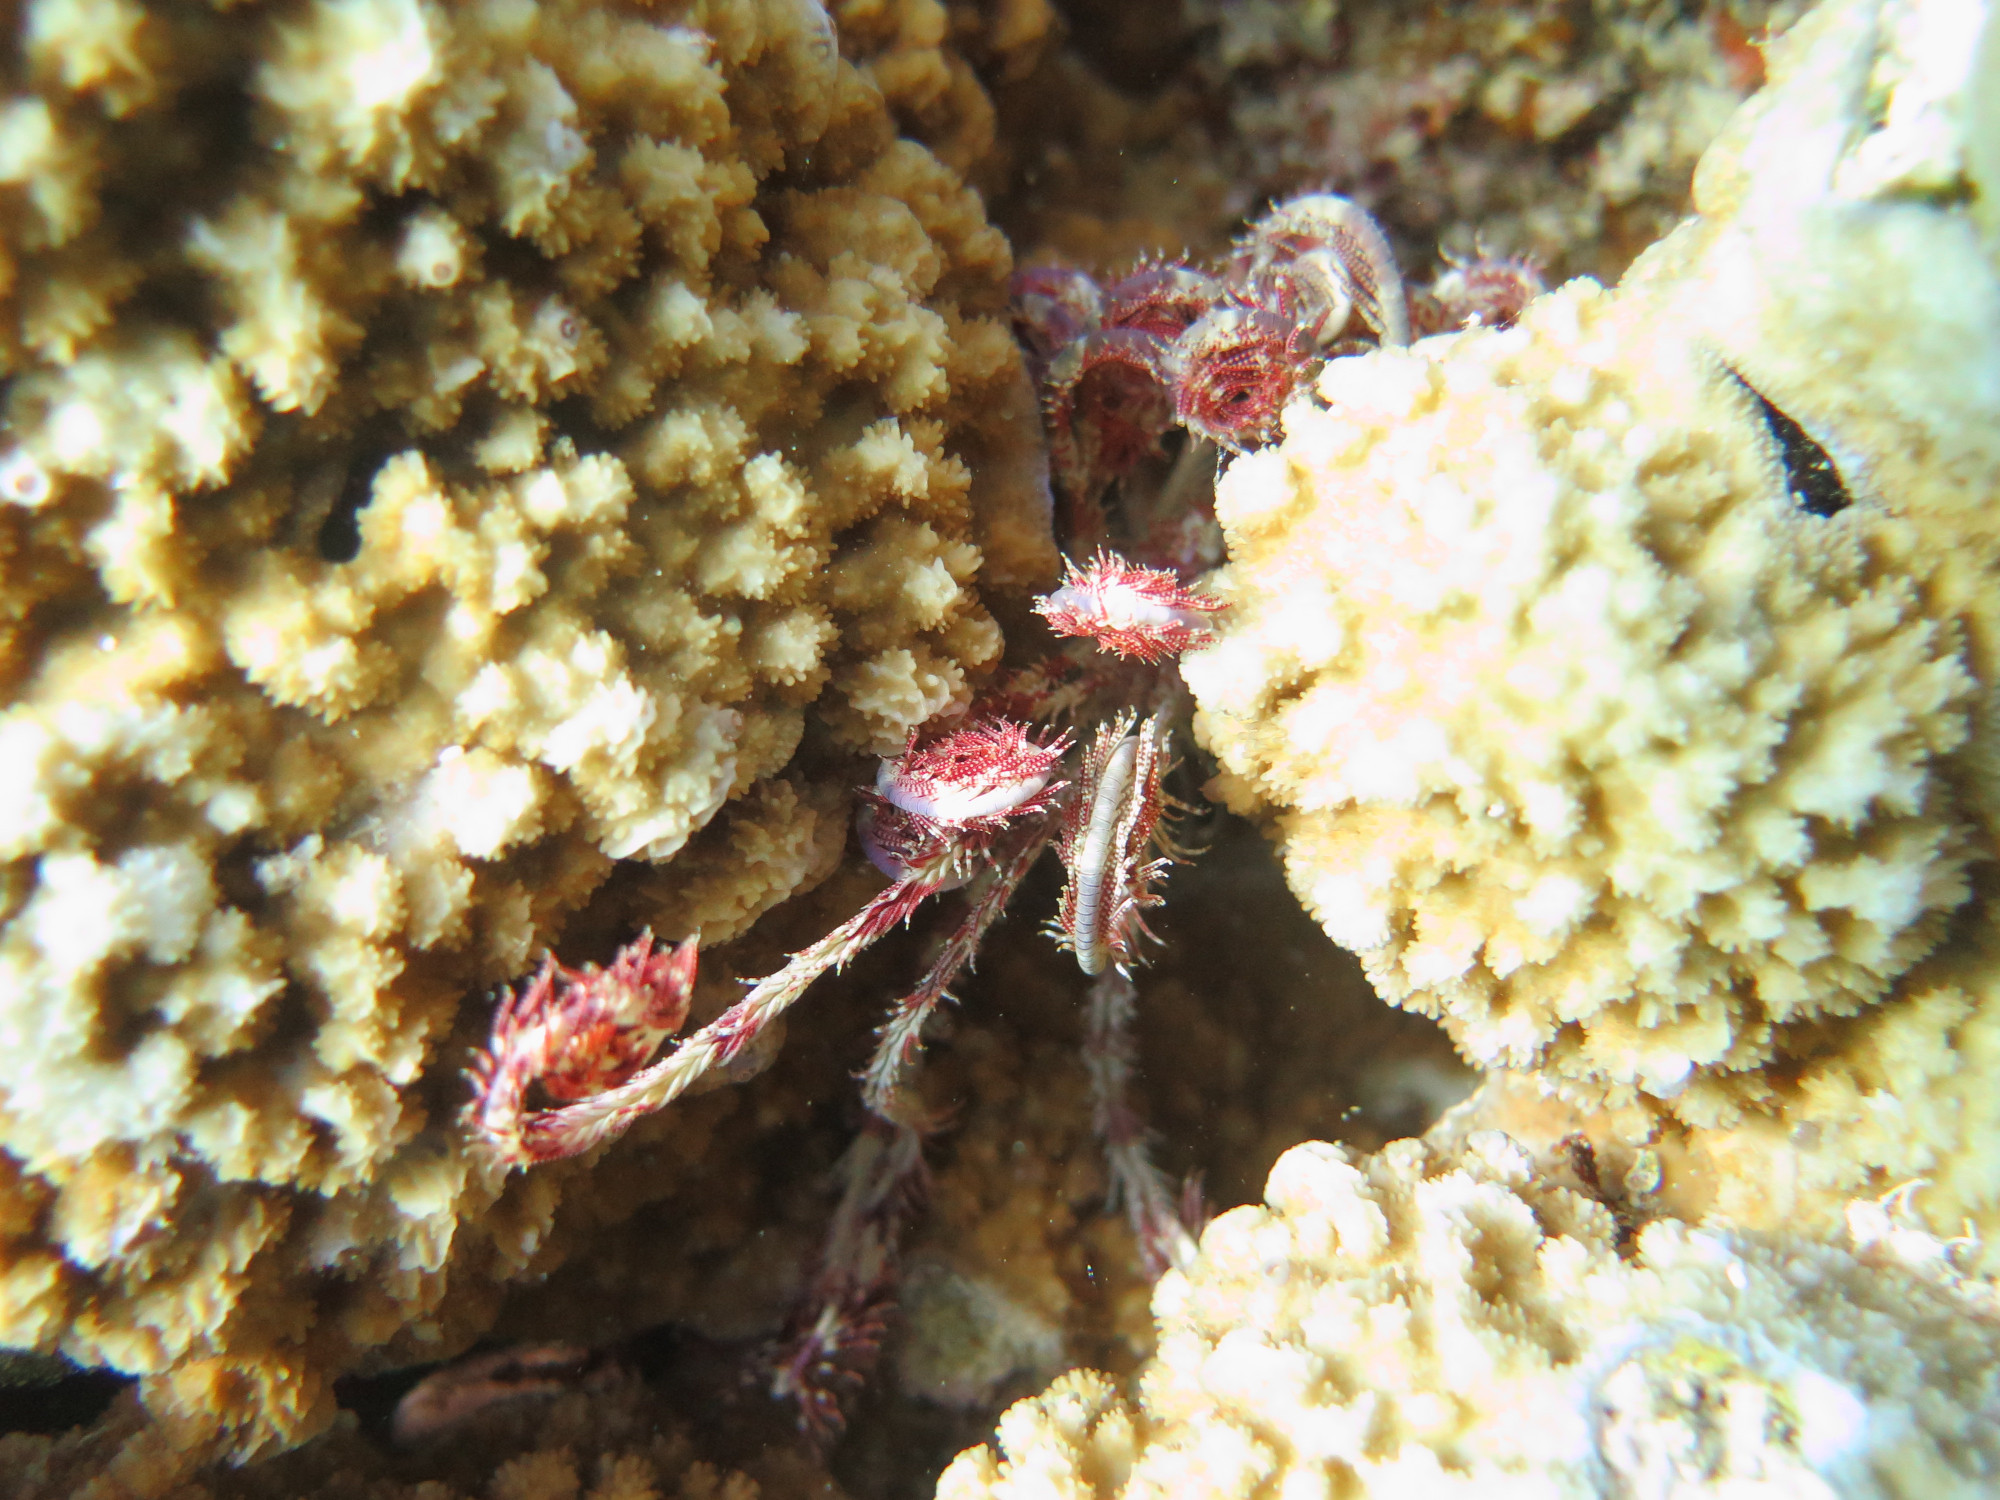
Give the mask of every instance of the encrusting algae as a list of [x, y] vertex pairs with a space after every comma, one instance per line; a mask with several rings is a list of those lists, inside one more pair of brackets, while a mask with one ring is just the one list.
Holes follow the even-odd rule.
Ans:
[[162, 1452], [255, 1454], [330, 1417], [329, 1377], [399, 1335], [406, 1360], [461, 1347], [548, 1233], [562, 1178], [511, 1195], [463, 1146], [461, 1069], [495, 983], [523, 972], [621, 859], [658, 865], [654, 912], [719, 942], [831, 867], [859, 762], [966, 696], [1002, 644], [979, 591], [1043, 582], [1055, 566], [1031, 393], [1004, 319], [1009, 252], [957, 175], [906, 139], [814, 0], [636, 6], [341, 0], [227, 9], [42, 0], [25, 7], [0, 109], [0, 366], [7, 378], [0, 456], [0, 890], [0, 1341], [140, 1374]]

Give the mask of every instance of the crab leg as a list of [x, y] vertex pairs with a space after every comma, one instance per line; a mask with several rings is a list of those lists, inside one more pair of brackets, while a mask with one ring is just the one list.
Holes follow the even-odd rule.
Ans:
[[474, 1124], [502, 1164], [522, 1166], [575, 1156], [621, 1133], [636, 1120], [669, 1104], [705, 1073], [739, 1055], [822, 974], [842, 967], [889, 930], [908, 919], [926, 899], [955, 883], [960, 871], [960, 852], [950, 848], [877, 894], [862, 910], [816, 942], [794, 954], [784, 967], [762, 980], [717, 1019], [684, 1039], [675, 1049], [615, 1087], [557, 1108], [534, 1110], [523, 1108], [521, 1086], [480, 1100]]
[[1084, 1058], [1091, 1082], [1094, 1129], [1104, 1147], [1109, 1181], [1106, 1203], [1113, 1210], [1122, 1205], [1149, 1272], [1156, 1277], [1168, 1268], [1183, 1268], [1191, 1262], [1196, 1248], [1192, 1230], [1202, 1218], [1198, 1188], [1192, 1183], [1178, 1196], [1149, 1153], [1150, 1135], [1129, 1098], [1134, 1052], [1131, 1030], [1137, 992], [1130, 978], [1115, 969], [1103, 973], [1092, 986], [1089, 997]]
[[922, 1048], [922, 1031], [938, 1002], [949, 998], [949, 986], [971, 966], [986, 932], [1002, 913], [1019, 884], [1042, 853], [1054, 831], [1053, 821], [1045, 817], [1020, 848], [981, 878], [967, 913], [915, 989], [898, 1001], [877, 1033], [878, 1045], [861, 1074], [864, 1103], [871, 1112], [893, 1120], [901, 1117], [896, 1096], [902, 1073]]

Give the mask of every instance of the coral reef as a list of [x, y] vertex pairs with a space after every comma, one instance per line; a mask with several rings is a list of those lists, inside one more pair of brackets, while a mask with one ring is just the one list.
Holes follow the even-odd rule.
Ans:
[[1801, 0], [1609, 0], [1466, 3], [1462, 0], [1183, 0], [1179, 6], [1066, 6], [1070, 45], [1026, 55], [993, 89], [1002, 132], [978, 175], [1025, 263], [1053, 258], [1105, 272], [1146, 254], [1213, 256], [1269, 203], [1305, 192], [1335, 192], [1359, 202], [1386, 226], [1411, 277], [1426, 280], [1442, 253], [1463, 259], [1479, 248], [1535, 259], [1550, 277], [1614, 277], [1684, 214], [1694, 163], [1736, 106], [1763, 81], [1762, 38], [1784, 29], [1805, 8]]
[[1733, 110], [1763, 78], [1758, 38], [1786, 27], [1804, 7], [1793, 0], [1716, 0], [1698, 5], [1612, 0], [1576, 5], [1547, 0], [1501, 6], [1360, 0], [1310, 4], [1193, 2], [1192, 17], [1209, 23], [1201, 59], [1229, 103], [1228, 144], [1247, 187], [1275, 197], [1307, 187], [1343, 192], [1384, 219], [1409, 247], [1470, 254], [1476, 242], [1534, 258], [1555, 275], [1615, 275], [1682, 215], [1695, 162]]
[[[902, 1315], [874, 1384], [824, 1468], [848, 1494], [919, 1497], [953, 1455], [984, 1437], [1000, 1404], [1031, 1394], [1063, 1367], [1132, 1371], [1152, 1347], [1149, 1290], [1124, 1216], [1106, 1211], [1104, 1157], [1092, 1134], [1090, 1090], [1079, 1048], [1086, 983], [1071, 960], [1021, 917], [1007, 922], [932, 1041], [921, 1081], [926, 1104], [953, 1123], [934, 1143], [927, 1205], [911, 1231]], [[816, 989], [769, 1068], [742, 1086], [686, 1098], [592, 1162], [589, 1183], [569, 1181], [546, 1237], [485, 1326], [502, 1346], [579, 1342], [639, 1368], [673, 1422], [688, 1425], [699, 1458], [728, 1471], [796, 1448], [790, 1415], [743, 1378], [790, 1312], [834, 1199], [833, 1169], [856, 1125], [852, 1071], [866, 1059], [883, 997], [922, 965], [926, 934], [888, 941]], [[1168, 1169], [1201, 1174], [1212, 1200], [1231, 1205], [1254, 1198], [1275, 1157], [1301, 1138], [1339, 1138], [1362, 1150], [1422, 1127], [1469, 1086], [1443, 1035], [1423, 1019], [1386, 1008], [1290, 898], [1264, 840], [1236, 819], [1191, 829], [1205, 852], [1175, 876], [1175, 900], [1159, 912], [1160, 959], [1139, 975], [1139, 1084]], [[12, 1500], [133, 1493], [176, 1471], [166, 1448], [148, 1449], [138, 1410], [121, 1408], [89, 1434], [0, 1436], [0, 1494]], [[488, 1469], [473, 1469], [455, 1441], [361, 1464], [379, 1429], [365, 1421], [358, 1439], [342, 1424], [287, 1456], [250, 1465], [239, 1481], [218, 1467], [185, 1481], [215, 1489], [292, 1481], [294, 1494], [341, 1493], [339, 1475], [390, 1473], [482, 1495], [483, 1476], [515, 1449], [487, 1450]], [[725, 992], [732, 974], [760, 974], [878, 883], [865, 864], [852, 859], [819, 887], [775, 911], [716, 958]], [[1051, 865], [1031, 876], [1028, 910], [1052, 908], [1060, 873]], [[387, 1374], [341, 1384], [342, 1404], [367, 1413], [370, 1388], [399, 1385]], [[589, 1491], [589, 1444], [559, 1425], [532, 1447], [572, 1446]]]
[[[489, 1406], [442, 1438], [401, 1452], [392, 1449], [346, 1412], [320, 1439], [305, 1447], [241, 1469], [221, 1469], [176, 1487], [174, 1500], [287, 1500], [313, 1493], [365, 1496], [370, 1500], [747, 1500], [839, 1500], [842, 1492], [801, 1455], [778, 1447], [725, 1464], [702, 1458], [682, 1416], [631, 1371], [608, 1366], [580, 1389]], [[96, 1475], [87, 1455], [58, 1447], [38, 1462], [8, 1473], [31, 1494], [53, 1498], [83, 1492]], [[110, 1419], [111, 1426], [137, 1432], [146, 1420], [137, 1402], [127, 1399]]]
[[[728, 1071], [607, 1151], [509, 1183], [467, 1156], [456, 1117], [491, 991], [557, 938], [574, 966], [633, 935], [703, 936], [697, 1024], [880, 887], [840, 851], [864, 762], [967, 697], [1056, 565], [1031, 392], [1002, 320], [1009, 255], [966, 183], [984, 185], [1019, 244], [1102, 270], [1145, 249], [1215, 253], [1268, 196], [1332, 188], [1372, 207], [1414, 276], [1477, 243], [1608, 279], [1679, 215], [1697, 152], [1766, 69], [1753, 37], [1795, 3], [1209, 4], [1054, 8], [1040, 0], [670, 0], [658, 5], [279, 0], [262, 6], [29, 0], [0, 85], [0, 857], [0, 1340], [143, 1375], [92, 1432], [0, 1437], [0, 1492], [582, 1496], [911, 1492], [1004, 1401], [1078, 1360], [1119, 1375], [1145, 1360], [1144, 1285], [1092, 1145], [1078, 980], [1058, 952], [1014, 923], [935, 1037], [924, 1103], [957, 1123], [941, 1140], [883, 1384], [828, 1467], [800, 1458], [761, 1398], [730, 1403], [748, 1350], [778, 1334], [825, 1217], [868, 1026], [913, 967], [907, 946], [869, 955]], [[1279, 835], [1295, 890], [1399, 1005], [1436, 1014], [1492, 1078], [1422, 1146], [1360, 1159], [1303, 1147], [1159, 1294], [1163, 1341], [1131, 1408], [1100, 1375], [1069, 1375], [951, 1472], [946, 1494], [1383, 1488], [1952, 1494], [1992, 1466], [1994, 1307], [1976, 1283], [2000, 1224], [1995, 1115], [1993, 526], [2000, 140], [1985, 6], [1941, 0], [1834, 0], [1770, 55], [1773, 79], [1695, 174], [1697, 220], [1647, 253], [1614, 292], [1577, 282], [1494, 329], [1334, 360], [1269, 451], [1230, 461], [1219, 504], [1233, 551], [1222, 643], [1189, 665], [1226, 797]], [[1207, 881], [1207, 921], [1140, 981], [1140, 1078], [1171, 1169], [1206, 1168], [1212, 1202], [1242, 1202], [1288, 1143], [1422, 1129], [1465, 1083], [1420, 1020], [1376, 1007], [1295, 912], [1267, 915], [1234, 827], [1159, 916], [1168, 937]], [[451, 1357], [479, 1334], [613, 1349], [660, 1323], [738, 1355], [502, 1407], [399, 1455], [333, 1406], [333, 1375]]]
[[1317, 1142], [1291, 1150], [1273, 1168], [1264, 1206], [1235, 1209], [1208, 1226], [1195, 1267], [1164, 1278], [1155, 1299], [1161, 1338], [1133, 1411], [1103, 1376], [1078, 1371], [1001, 1418], [1000, 1447], [963, 1454], [939, 1482], [940, 1500], [1227, 1495], [1604, 1495], [1971, 1496], [1989, 1493], [2000, 1456], [1992, 1425], [2000, 1412], [2000, 1310], [1986, 1286], [1920, 1276], [1859, 1251], [1792, 1238], [1733, 1235], [1663, 1219], [1635, 1229], [1594, 1198], [1539, 1178], [1526, 1152], [1498, 1132], [1474, 1133], [1459, 1156], [1400, 1141], [1365, 1159]]
[[1217, 496], [1230, 547], [1218, 644], [1183, 664], [1230, 804], [1268, 820], [1295, 891], [1390, 1000], [1435, 1015], [1490, 1078], [1429, 1135], [1366, 1158], [1306, 1145], [1273, 1170], [1266, 1209], [1235, 1210], [1209, 1226], [1197, 1264], [1156, 1291], [1160, 1346], [1129, 1403], [1103, 1376], [1074, 1373], [1001, 1419], [998, 1447], [964, 1454], [940, 1483], [941, 1496], [1188, 1494], [1975, 1495], [1993, 1488], [2000, 1160], [1991, 1149], [1996, 1032], [1994, 602], [2000, 307], [1992, 240], [1992, 8], [1943, 0], [1828, 0], [1770, 51], [1771, 85], [1733, 118], [1694, 175], [1696, 218], [1642, 256], [1614, 292], [1579, 280], [1531, 304], [1521, 322], [1335, 360], [1285, 414], [1283, 443], [1230, 464]]
[[[1646, 1101], [1682, 1125], [1736, 1129], [1747, 1120], [1824, 1121], [1823, 1168], [1844, 1175], [1821, 1211], [1961, 1156], [1960, 1189], [1932, 1200], [1943, 1233], [2000, 1205], [1980, 1157], [1977, 1092], [1990, 961], [1994, 772], [1991, 496], [2000, 477], [1994, 422], [2000, 288], [1964, 201], [1987, 190], [1964, 177], [1957, 122], [1978, 21], [1952, 5], [1840, 3], [1819, 10], [1772, 51], [1773, 86], [1734, 120], [1697, 175], [1698, 218], [1644, 256], [1616, 292], [1580, 280], [1536, 302], [1515, 330], [1473, 332], [1329, 364], [1317, 395], [1288, 410], [1285, 443], [1233, 464], [1217, 505], [1232, 548], [1222, 642], [1186, 663], [1231, 804], [1270, 815], [1295, 890], [1390, 1000], [1440, 1015], [1463, 1051], [1484, 1067], [1530, 1069], [1587, 1105]], [[1870, 1108], [1927, 1073], [1936, 1107]]]
[[388, 1343], [407, 1361], [461, 1347], [550, 1236], [565, 1175], [510, 1192], [462, 1149], [460, 1071], [495, 982], [521, 972], [623, 860], [654, 866], [641, 921], [718, 943], [830, 869], [859, 762], [965, 698], [1002, 643], [981, 596], [1046, 581], [1055, 565], [1030, 390], [1004, 320], [1008, 249], [958, 175], [906, 138], [815, 0], [700, 0], [657, 7], [321, 0], [252, 7], [35, 0], [23, 8], [0, 99], [0, 373], [0, 684], [0, 1341], [134, 1372], [160, 1425], [132, 1451], [246, 1456], [330, 1418], [328, 1377]]
[[[1131, 1370], [1150, 1348], [1149, 1287], [1124, 1216], [1105, 1211], [1105, 1154], [1093, 1137], [1092, 1092], [1079, 1049], [1086, 986], [1073, 961], [1018, 915], [1006, 920], [930, 1043], [919, 1082], [925, 1109], [951, 1123], [931, 1144], [927, 1200], [909, 1232], [895, 1336], [830, 1465], [850, 1494], [923, 1495], [945, 1461], [988, 1431], [996, 1405], [1039, 1389], [1061, 1367]], [[1234, 820], [1198, 832], [1205, 853], [1175, 875], [1175, 899], [1159, 911], [1160, 958], [1138, 975], [1141, 1105], [1172, 1175], [1198, 1172], [1215, 1202], [1252, 1198], [1275, 1157], [1298, 1139], [1334, 1134], [1364, 1149], [1424, 1125], [1469, 1086], [1441, 1034], [1420, 1019], [1384, 1008], [1294, 903], [1256, 833]], [[866, 1059], [882, 996], [907, 983], [921, 951], [886, 943], [813, 991], [770, 1069], [742, 1089], [686, 1100], [633, 1132], [651, 1148], [610, 1154], [594, 1168], [605, 1200], [656, 1200], [624, 1221], [592, 1226], [545, 1283], [517, 1290], [492, 1326], [493, 1337], [530, 1345], [558, 1338], [613, 1345], [638, 1329], [671, 1323], [749, 1354], [778, 1335], [832, 1209], [838, 1160], [858, 1117], [850, 1074]], [[872, 888], [866, 871], [849, 868], [765, 921], [731, 956], [751, 974]], [[653, 1185], [654, 1165], [690, 1128], [706, 1131], [709, 1144], [669, 1195]], [[1029, 878], [1025, 910], [1052, 908], [1059, 872], [1051, 863]], [[761, 1141], [758, 1170], [745, 1173], [725, 1142], [738, 1134]], [[710, 1433], [741, 1427], [741, 1411], [722, 1415]], [[709, 1112], [733, 1100], [735, 1113], [712, 1125]], [[739, 1384], [733, 1370], [709, 1381], [722, 1390]]]

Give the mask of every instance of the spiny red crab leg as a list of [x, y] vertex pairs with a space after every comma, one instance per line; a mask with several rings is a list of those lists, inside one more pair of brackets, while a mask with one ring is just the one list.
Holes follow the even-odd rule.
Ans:
[[1041, 855], [1054, 831], [1052, 820], [1042, 819], [1029, 830], [1018, 849], [976, 880], [977, 889], [969, 909], [915, 989], [898, 1001], [877, 1033], [877, 1046], [861, 1075], [863, 1104], [873, 1113], [891, 1119], [901, 1119], [905, 1110], [898, 1093], [903, 1073], [921, 1050], [923, 1028], [939, 1002], [949, 998], [949, 986], [971, 967], [980, 944], [991, 925], [1002, 914], [1022, 880]]
[[654, 951], [651, 932], [644, 932], [606, 969], [593, 964], [570, 970], [550, 956], [528, 984], [504, 997], [493, 1021], [489, 1047], [474, 1059], [476, 1126], [489, 1140], [505, 1139], [523, 1114], [526, 1088], [537, 1081], [552, 1098], [573, 1102], [628, 1081], [686, 1018], [697, 970], [697, 942], [691, 938], [671, 950]]
[[490, 1090], [480, 1102], [475, 1122], [502, 1164], [524, 1166], [572, 1157], [618, 1135], [638, 1119], [668, 1105], [705, 1073], [732, 1060], [824, 973], [841, 968], [883, 934], [910, 917], [927, 898], [948, 886], [961, 872], [956, 852], [942, 850], [935, 859], [884, 889], [860, 911], [818, 941], [794, 954], [783, 968], [756, 984], [735, 1006], [679, 1043], [673, 1051], [617, 1086], [557, 1108], [525, 1109], [519, 1085], [504, 1095]]
[[1419, 332], [1427, 334], [1480, 326], [1502, 328], [1514, 325], [1529, 302], [1546, 289], [1537, 266], [1529, 259], [1497, 257], [1476, 246], [1470, 258], [1444, 253], [1445, 268], [1424, 291], [1413, 298], [1413, 320]]
[[1237, 454], [1276, 440], [1283, 408], [1317, 360], [1297, 325], [1285, 315], [1260, 306], [1233, 304], [1217, 308], [1189, 330], [1173, 351], [1172, 385], [1175, 420], [1189, 431]]
[[[476, 1066], [473, 1123], [500, 1161], [514, 1167], [573, 1156], [617, 1135], [637, 1119], [669, 1104], [706, 1072], [730, 1062], [822, 974], [842, 967], [885, 933], [905, 921], [931, 896], [963, 884], [1011, 821], [1051, 814], [1063, 787], [1050, 779], [1068, 744], [1066, 736], [1039, 742], [1021, 725], [997, 720], [954, 731], [889, 762], [872, 798], [875, 810], [873, 855], [895, 878], [860, 911], [752, 988], [740, 1001], [661, 1058], [614, 1087], [553, 1109], [526, 1108], [525, 1089], [544, 1075], [548, 1050], [535, 1033], [497, 1025], [491, 1047]], [[502, 1006], [503, 1019], [516, 1007], [511, 1000]]]
[[1206, 313], [1224, 293], [1221, 281], [1206, 273], [1181, 264], [1143, 264], [1105, 290], [1102, 326], [1134, 330], [1169, 343]]
[[1094, 537], [1103, 526], [1095, 501], [1105, 486], [1152, 454], [1175, 418], [1168, 387], [1167, 344], [1144, 329], [1119, 327], [1092, 330], [1057, 354], [1047, 367], [1047, 428], [1051, 458], [1069, 506], [1068, 524], [1073, 544]]
[[1156, 713], [1135, 729], [1136, 715], [1128, 711], [1100, 729], [1084, 759], [1077, 796], [1066, 806], [1058, 849], [1068, 874], [1053, 930], [1060, 944], [1075, 954], [1084, 973], [1096, 977], [1111, 965], [1125, 971], [1133, 961], [1138, 940], [1148, 935], [1143, 912], [1162, 902], [1155, 886], [1171, 863], [1171, 848], [1164, 844], [1161, 823], [1168, 801], [1161, 785], [1168, 759], [1168, 731], [1164, 713]]
[[920, 1206], [929, 1185], [918, 1130], [872, 1115], [839, 1163], [842, 1192], [806, 1293], [773, 1353], [769, 1391], [774, 1398], [798, 1402], [800, 1428], [822, 1450], [845, 1426], [840, 1403], [862, 1385], [878, 1359], [894, 1308], [899, 1239], [904, 1224]]
[[1204, 1217], [1198, 1180], [1191, 1179], [1180, 1194], [1173, 1192], [1164, 1173], [1151, 1158], [1149, 1133], [1129, 1098], [1134, 1052], [1131, 1030], [1137, 994], [1130, 977], [1113, 968], [1099, 976], [1089, 995], [1084, 1059], [1091, 1081], [1094, 1130], [1104, 1147], [1109, 1178], [1107, 1205], [1113, 1212], [1122, 1204], [1148, 1273], [1155, 1278], [1169, 1268], [1187, 1268], [1196, 1252], [1195, 1234]]

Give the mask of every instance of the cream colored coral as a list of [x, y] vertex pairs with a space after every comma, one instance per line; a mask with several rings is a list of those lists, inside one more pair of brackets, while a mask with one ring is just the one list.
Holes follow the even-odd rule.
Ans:
[[1822, 1244], [1693, 1230], [1673, 1220], [1649, 1224], [1632, 1241], [1602, 1204], [1536, 1177], [1524, 1152], [1504, 1136], [1486, 1131], [1454, 1158], [1402, 1141], [1365, 1160], [1317, 1142], [1291, 1150], [1273, 1167], [1264, 1207], [1236, 1208], [1209, 1226], [1192, 1269], [1167, 1274], [1155, 1296], [1160, 1350], [1140, 1377], [1138, 1412], [1129, 1414], [1102, 1376], [1073, 1374], [1001, 1419], [1000, 1446], [963, 1453], [939, 1482], [941, 1499], [1265, 1494], [1303, 1496], [1925, 1497], [1986, 1494], [2000, 1451], [1991, 1426], [2000, 1412], [2000, 1317], [1989, 1295]]
[[[1391, 1000], [1442, 1016], [1465, 1052], [1487, 1066], [1536, 1067], [1593, 1095], [1667, 1097], [1687, 1120], [1722, 1120], [1772, 1086], [1747, 1074], [1808, 1041], [1809, 1025], [1887, 1000], [1973, 897], [1972, 866], [1991, 848], [1990, 607], [1978, 595], [1997, 554], [1980, 506], [2000, 481], [1993, 417], [2000, 293], [1964, 209], [1878, 186], [1843, 188], [1841, 173], [1867, 153], [1868, 70], [1891, 23], [1921, 30], [1916, 5], [1837, 4], [1804, 23], [1774, 65], [1780, 80], [1725, 133], [1698, 178], [1705, 216], [1649, 252], [1615, 293], [1579, 281], [1539, 301], [1515, 330], [1476, 332], [1328, 365], [1314, 401], [1293, 406], [1284, 445], [1233, 464], [1218, 495], [1233, 559], [1220, 584], [1234, 604], [1219, 645], [1186, 664], [1233, 805], [1272, 814], [1295, 890]], [[1808, 509], [1787, 419], [1818, 438], [1854, 502], [1830, 516]], [[1954, 86], [1925, 75], [1926, 100]]]
[[1008, 251], [956, 174], [894, 132], [879, 92], [841, 55], [819, 4], [707, 0], [656, 6], [324, 0], [261, 7], [33, 0], [0, 116], [0, 371], [7, 375], [0, 457], [0, 1209], [0, 1340], [132, 1370], [189, 1450], [255, 1451], [330, 1416], [326, 1378], [392, 1338], [414, 1359], [464, 1343], [502, 1279], [549, 1237], [562, 1175], [508, 1200], [459, 1140], [460, 1072], [497, 982], [522, 972], [621, 859], [653, 866], [656, 919], [720, 941], [829, 868], [859, 763], [967, 697], [1002, 645], [980, 591], [1037, 582], [1053, 564], [1030, 392], [1003, 320]]

